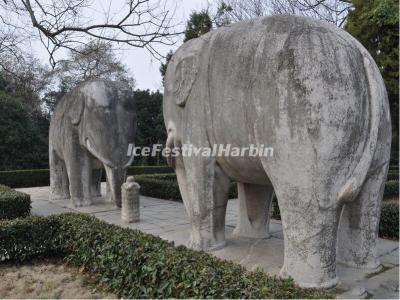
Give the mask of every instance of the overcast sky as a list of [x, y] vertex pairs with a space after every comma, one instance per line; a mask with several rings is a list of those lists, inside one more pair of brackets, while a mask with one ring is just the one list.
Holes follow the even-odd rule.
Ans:
[[[117, 53], [123, 63], [128, 67], [136, 81], [136, 88], [139, 89], [162, 90], [162, 79], [159, 70], [160, 62], [151, 56], [145, 49], [135, 48], [131, 48]], [[175, 15], [176, 23], [180, 23], [184, 26], [191, 12], [200, 10], [208, 7], [208, 0], [172, 0], [176, 5], [176, 10]], [[48, 56], [45, 50], [38, 41], [32, 44], [34, 54], [40, 58], [45, 64], [48, 60]], [[165, 46], [156, 48], [165, 55], [170, 49], [174, 49], [182, 43], [178, 42], [176, 47]], [[61, 51], [57, 58], [62, 58], [64, 54]], [[113, 5], [123, 0], [113, 0]], [[181, 27], [180, 31], [184, 31]]]

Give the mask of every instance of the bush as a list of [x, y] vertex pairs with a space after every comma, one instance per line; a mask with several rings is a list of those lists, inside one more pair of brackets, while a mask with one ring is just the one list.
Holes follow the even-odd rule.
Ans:
[[399, 203], [388, 203], [384, 202], [382, 206], [380, 222], [379, 229], [379, 236], [381, 237], [398, 239], [399, 237]]
[[20, 170], [0, 171], [0, 184], [3, 184], [13, 188], [31, 187], [50, 186], [49, 169], [33, 169], [31, 170]]
[[128, 170], [127, 174], [130, 175], [150, 174], [158, 174], [173, 173], [174, 171], [173, 169], [166, 165], [162, 166], [132, 166], [128, 168]]
[[87, 271], [108, 290], [124, 298], [324, 298], [332, 296], [322, 290], [298, 288], [292, 280], [273, 277], [259, 271], [246, 272], [244, 268], [234, 263], [222, 260], [203, 252], [191, 250], [183, 246], [175, 247], [172, 243], [142, 232], [108, 224], [93, 217], [79, 214], [64, 214], [58, 216], [26, 218], [0, 223], [0, 255], [14, 261], [22, 261], [38, 255], [61, 254], [71, 263]]
[[392, 172], [394, 171], [390, 171], [387, 176], [387, 181], [398, 180], [399, 180], [399, 173], [398, 171]]
[[386, 182], [384, 192], [384, 196], [392, 196], [399, 195], [399, 181], [397, 180], [391, 180]]
[[[48, 169], [34, 169], [32, 170], [20, 170], [0, 171], [0, 184], [1, 184], [15, 188], [29, 187], [50, 186], [50, 177]], [[168, 166], [130, 166], [127, 171], [128, 175], [146, 174], [157, 173], [170, 173], [174, 171]], [[103, 172], [103, 180], [105, 180], [105, 172]]]
[[0, 219], [10, 219], [20, 217], [25, 217], [30, 214], [31, 204], [30, 195], [20, 192], [14, 190], [4, 185], [0, 185]]
[[180, 201], [182, 200], [178, 184], [176, 179], [176, 175], [174, 173], [170, 174], [164, 174], [142, 175], [135, 176], [135, 181], [139, 183], [140, 187], [140, 194], [146, 196], [164, 199], [176, 200]]

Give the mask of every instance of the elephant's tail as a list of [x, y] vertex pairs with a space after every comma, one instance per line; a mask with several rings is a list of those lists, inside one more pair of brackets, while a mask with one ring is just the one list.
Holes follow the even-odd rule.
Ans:
[[387, 97], [387, 94], [384, 83], [378, 68], [368, 52], [360, 45], [359, 47], [363, 57], [364, 67], [366, 71], [366, 75], [368, 80], [369, 92], [369, 98], [367, 102], [369, 105], [369, 115], [370, 119], [369, 126], [369, 133], [366, 140], [361, 158], [354, 169], [351, 176], [340, 190], [337, 197], [338, 201], [343, 202], [353, 201], [359, 193], [365, 181], [372, 162], [374, 157], [378, 138], [382, 104]]

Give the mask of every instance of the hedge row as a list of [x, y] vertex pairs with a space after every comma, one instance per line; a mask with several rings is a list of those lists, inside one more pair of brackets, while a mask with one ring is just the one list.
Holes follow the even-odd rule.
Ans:
[[387, 179], [388, 181], [393, 180], [399, 180], [399, 172], [397, 171], [395, 172], [389, 172], [387, 176]]
[[31, 202], [30, 195], [20, 192], [14, 190], [4, 185], [0, 185], [0, 219], [10, 219], [20, 217], [24, 217], [30, 215], [31, 206]]
[[142, 175], [134, 176], [136, 182], [138, 182], [140, 186], [140, 194], [146, 196], [164, 199], [181, 201], [182, 200], [179, 188], [176, 177], [175, 173], [169, 174], [164, 174]]
[[394, 239], [398, 239], [399, 237], [399, 203], [388, 203], [384, 202], [382, 206], [380, 222], [379, 229], [379, 236], [382, 237]]
[[[49, 186], [50, 182], [48, 169], [35, 169], [33, 170], [22, 170], [0, 171], [0, 184], [12, 187], [13, 188], [32, 187], [45, 186]], [[128, 175], [148, 174], [159, 173], [170, 173], [174, 171], [168, 166], [132, 166], [128, 168]]]
[[260, 271], [248, 272], [242, 267], [234, 263], [219, 259], [206, 253], [189, 249], [183, 246], [175, 247], [173, 243], [145, 233], [106, 223], [88, 215], [74, 214], [65, 214], [51, 217], [32, 217], [0, 222], [0, 257], [19, 262], [39, 256], [58, 255], [66, 258], [68, 262], [80, 267], [91, 275], [107, 290], [123, 298], [327, 298], [333, 296], [322, 290], [298, 288], [291, 279], [283, 279], [268, 275]]
[[399, 195], [399, 180], [390, 180], [386, 182], [384, 192], [384, 196], [394, 196]]

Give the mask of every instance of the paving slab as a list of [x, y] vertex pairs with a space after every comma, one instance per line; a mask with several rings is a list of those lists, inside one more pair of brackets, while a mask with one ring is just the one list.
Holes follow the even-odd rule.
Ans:
[[[98, 198], [92, 206], [75, 208], [69, 200], [55, 201], [49, 201], [49, 187], [17, 189], [31, 195], [32, 203], [32, 215], [48, 215], [69, 212], [77, 212], [89, 214], [107, 222], [124, 227], [140, 230], [150, 234], [157, 235], [166, 240], [172, 241], [177, 245], [185, 245], [189, 237], [190, 223], [183, 204], [175, 201], [159, 199], [144, 196], [140, 196], [140, 222], [127, 224], [121, 221], [121, 210], [102, 198]], [[267, 239], [257, 239], [232, 237], [231, 234], [237, 222], [237, 199], [232, 199], [228, 202], [226, 222], [226, 247], [209, 253], [220, 258], [230, 260], [243, 265], [250, 271], [259, 268], [272, 275], [278, 275], [283, 262], [284, 246], [282, 227], [280, 221], [271, 219], [270, 228], [271, 237]], [[372, 274], [362, 270], [354, 269], [338, 263], [337, 269], [340, 280], [340, 284], [333, 290], [339, 298], [378, 298], [399, 299], [399, 246], [398, 241], [379, 239], [378, 244], [378, 251], [383, 267], [379, 272]], [[102, 184], [102, 194], [105, 195], [105, 184]]]

